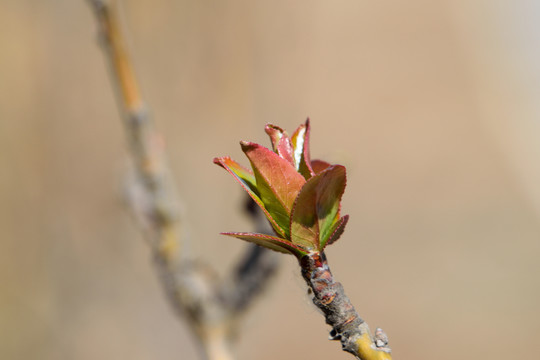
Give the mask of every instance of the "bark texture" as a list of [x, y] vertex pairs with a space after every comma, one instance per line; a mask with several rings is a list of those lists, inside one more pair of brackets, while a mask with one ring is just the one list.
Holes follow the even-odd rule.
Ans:
[[323, 312], [327, 324], [331, 326], [330, 339], [341, 341], [342, 349], [354, 355], [359, 359], [366, 360], [391, 360], [390, 350], [386, 335], [379, 327], [372, 337], [368, 325], [358, 314], [350, 300], [345, 294], [343, 286], [338, 282], [334, 280], [324, 253], [315, 252], [303, 257], [299, 260], [303, 277], [312, 292], [314, 304]]

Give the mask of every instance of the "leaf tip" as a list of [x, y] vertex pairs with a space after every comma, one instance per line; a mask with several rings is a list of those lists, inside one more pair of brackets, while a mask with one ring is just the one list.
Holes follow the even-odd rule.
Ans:
[[254, 149], [258, 147], [259, 145], [255, 143], [247, 141], [240, 141], [241, 148], [243, 152], [246, 152]]
[[274, 134], [276, 131], [282, 133], [286, 132], [279, 126], [273, 124], [267, 123], [265, 126], [265, 132], [269, 135]]
[[222, 165], [224, 158], [225, 157], [216, 157], [213, 159], [213, 163], [220, 166], [224, 166]]

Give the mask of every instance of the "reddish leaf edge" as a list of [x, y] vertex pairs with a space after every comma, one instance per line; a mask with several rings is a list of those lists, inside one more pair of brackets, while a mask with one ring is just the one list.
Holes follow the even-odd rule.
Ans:
[[332, 244], [334, 243], [340, 238], [344, 231], [349, 219], [349, 215], [345, 215], [339, 219], [334, 225], [331, 232], [330, 233], [331, 235], [326, 240], [321, 243], [321, 251], [327, 246]]
[[331, 166], [331, 164], [325, 161], [317, 159], [311, 161], [311, 165], [313, 170], [315, 174], [318, 174], [325, 170], [329, 167]]
[[242, 169], [250, 173], [250, 171], [229, 157], [220, 157], [218, 158], [214, 158], [214, 163], [222, 167], [226, 170], [239, 182], [242, 187], [255, 202], [263, 212], [277, 234], [284, 237], [286, 236], [285, 230], [277, 223], [266, 209], [263, 202], [258, 195], [239, 175], [224, 162], [224, 160], [229, 160]]
[[301, 162], [298, 167], [299, 168], [299, 172], [303, 173], [304, 177], [307, 179], [315, 175], [311, 164], [310, 145], [310, 121], [309, 116], [305, 122], [304, 127], [305, 125], [305, 130], [303, 138], [303, 144]]
[[[320, 244], [327, 242], [322, 240], [325, 238], [330, 238], [329, 234], [332, 234], [335, 225], [340, 219], [341, 214], [342, 198], [346, 189], [347, 183], [346, 168], [342, 165], [336, 164], [328, 167], [316, 175], [322, 177], [331, 172], [336, 175], [332, 175], [330, 179], [334, 181], [341, 179], [338, 176], [341, 171], [343, 172], [343, 186], [340, 190], [337, 196], [337, 201], [338, 207], [335, 216], [332, 220], [330, 230], [324, 232], [324, 229], [320, 229], [321, 231], [321, 237], [319, 238]], [[321, 249], [325, 248], [321, 245]]]
[[284, 134], [278, 143], [277, 152], [280, 157], [288, 161], [295, 170], [296, 170], [296, 166], [294, 158], [294, 151], [290, 138], [285, 134]]
[[[298, 203], [301, 195], [310, 187], [316, 191], [318, 184], [313, 184], [314, 182], [318, 182], [328, 173], [342, 169], [346, 170], [344, 166], [336, 164], [337, 165], [331, 165], [307, 180], [299, 192], [295, 200], [291, 213], [289, 228], [292, 232], [292, 225], [297, 213]], [[316, 212], [316, 220], [317, 225], [315, 229], [317, 237], [312, 244], [317, 250], [322, 251], [328, 243], [328, 239], [332, 238], [333, 235], [343, 218], [339, 219], [341, 210], [341, 200], [345, 190], [346, 184], [346, 179], [345, 181], [345, 185], [338, 197], [338, 201], [339, 205], [335, 220], [333, 222], [332, 227], [328, 233], [329, 234], [327, 239], [320, 238], [323, 234], [322, 230], [319, 226], [318, 215]], [[344, 232], [344, 226], [338, 236], [339, 237]], [[306, 225], [301, 223], [299, 224], [307, 229]], [[336, 237], [332, 242], [337, 241]], [[348, 221], [348, 216], [344, 223]], [[293, 238], [291, 232], [291, 239]]]
[[[318, 174], [306, 180], [306, 183], [302, 187], [299, 192], [294, 202], [291, 212], [290, 220], [289, 225], [289, 229], [291, 229], [291, 241], [295, 241], [292, 232], [293, 224], [298, 218], [299, 206], [304, 206], [304, 204], [299, 204], [300, 201], [306, 198], [306, 197], [303, 197], [308, 190], [316, 191], [316, 184], [313, 183], [319, 182], [321, 177]], [[318, 223], [317, 216], [316, 212], [310, 211], [308, 212], [314, 215], [315, 222], [314, 223], [315, 227], [313, 230], [304, 223], [297, 221], [295, 222], [304, 228], [312, 230], [317, 237], [308, 242], [312, 243], [313, 248], [319, 249], [319, 245], [320, 231]], [[307, 195], [307, 199], [314, 199], [315, 192], [312, 197]], [[309, 210], [315, 210], [314, 208]], [[316, 202], [314, 205], [316, 206]]]
[[[294, 198], [281, 192], [277, 191], [276, 183], [272, 184], [269, 178], [270, 174], [274, 171], [266, 166], [259, 166], [268, 163], [276, 164], [280, 169], [281, 173], [279, 179], [285, 183], [288, 188], [296, 189], [295, 182], [299, 187], [304, 185], [306, 180], [301, 174], [297, 172], [293, 165], [288, 161], [266, 147], [256, 143], [245, 141], [240, 142], [242, 150], [246, 155], [250, 161], [257, 181], [257, 186], [260, 192], [264, 189], [268, 189], [272, 196], [283, 211], [279, 211], [283, 216], [276, 220], [283, 230], [286, 235], [284, 238], [289, 238], [289, 234], [290, 227], [289, 220], [294, 202], [298, 193], [294, 194]], [[292, 204], [287, 202], [292, 198]], [[262, 195], [260, 199], [264, 202]]]
[[[212, 160], [215, 164], [233, 172], [235, 176], [239, 177], [241, 181], [246, 183], [246, 184], [253, 192], [257, 193], [256, 180], [254, 175], [251, 170], [246, 168], [228, 156], [223, 157], [217, 157]], [[227, 164], [228, 162], [234, 166], [230, 166]], [[242, 171], [246, 174], [241, 174]], [[242, 175], [248, 175], [243, 177]], [[246, 179], [243, 178], [246, 177]]]
[[223, 232], [220, 234], [233, 237], [256, 244], [278, 252], [295, 255], [296, 257], [300, 258], [308, 254], [309, 250], [303, 248], [283, 239], [269, 235], [263, 234], [254, 233], [234, 232]]
[[268, 136], [269, 136], [274, 152], [277, 152], [277, 150], [279, 143], [281, 139], [284, 135], [284, 130], [278, 126], [268, 123], [265, 127], [265, 131]]

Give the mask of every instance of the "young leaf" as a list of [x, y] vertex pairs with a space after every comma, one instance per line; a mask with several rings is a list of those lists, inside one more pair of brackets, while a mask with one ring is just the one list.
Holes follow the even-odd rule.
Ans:
[[346, 216], [341, 217], [333, 226], [331, 230], [328, 232], [329, 236], [330, 237], [321, 239], [321, 249], [324, 249], [327, 245], [331, 245], [332, 244], [339, 239], [342, 234], [349, 219], [349, 215], [344, 215]]
[[322, 251], [327, 240], [332, 233], [334, 225], [337, 221], [339, 217], [339, 213], [340, 201], [345, 188], [346, 178], [345, 167], [338, 165], [334, 165], [309, 179], [302, 188], [296, 200], [291, 219], [291, 241], [296, 244], [302, 244], [306, 241], [312, 242], [314, 248]]
[[317, 194], [317, 187], [320, 180], [316, 175], [315, 177], [310, 178], [302, 188], [295, 202], [290, 221], [291, 237], [292, 243], [305, 245], [308, 242], [310, 248], [318, 248], [320, 230], [316, 212]]
[[220, 158], [215, 158], [214, 163], [226, 169], [239, 183], [261, 209], [278, 235], [285, 236], [285, 232], [284, 230], [269, 213], [260, 197], [257, 189], [255, 177], [251, 171], [245, 168], [229, 157], [222, 157]]
[[279, 143], [281, 139], [284, 135], [285, 131], [281, 128], [275, 125], [269, 124], [268, 123], [265, 127], [265, 131], [269, 136], [272, 143], [273, 149], [277, 154], [277, 150]]
[[346, 170], [344, 166], [339, 165], [335, 165], [328, 168], [317, 175], [321, 177], [318, 194], [317, 212], [319, 220], [320, 230], [320, 239], [326, 239], [330, 236], [333, 225], [338, 220], [341, 200], [343, 194], [345, 190], [346, 182]]
[[287, 136], [283, 136], [279, 142], [277, 152], [280, 157], [286, 160], [291, 164], [293, 168], [297, 168], [296, 167], [293, 157], [293, 150], [290, 138]]
[[286, 238], [290, 235], [289, 230], [290, 215], [295, 199], [305, 180], [302, 175], [298, 173], [290, 163], [273, 152], [266, 148], [257, 144], [248, 142], [241, 142], [242, 149], [249, 159], [253, 169], [260, 197], [265, 206], [268, 211], [285, 232]]
[[309, 148], [309, 136], [310, 130], [309, 117], [305, 123], [299, 126], [293, 134], [291, 141], [293, 149], [293, 155], [295, 162], [297, 170], [303, 175], [306, 180], [313, 176], [314, 174], [311, 164]]
[[330, 166], [331, 166], [331, 164], [325, 161], [316, 159], [317, 160], [312, 160], [311, 163], [312, 168], [315, 174], [318, 174]]
[[267, 124], [265, 128], [266, 133], [268, 134], [272, 142], [274, 152], [275, 152], [281, 157], [286, 160], [295, 168], [295, 163], [293, 157], [293, 150], [290, 138], [288, 136], [286, 131], [277, 126], [271, 124]]
[[242, 186], [246, 186], [252, 191], [257, 194], [256, 179], [252, 172], [241, 165], [227, 156], [227, 157], [214, 158], [213, 162], [227, 170], [230, 173], [240, 182]]
[[319, 236], [319, 231], [317, 223], [313, 226], [306, 225], [295, 221], [291, 221], [291, 242], [296, 245], [300, 246], [309, 250], [318, 250]]
[[308, 252], [304, 249], [283, 239], [264, 234], [250, 233], [226, 232], [221, 234], [230, 236], [238, 238], [246, 241], [251, 242], [275, 251], [292, 254], [298, 257], [305, 256]]

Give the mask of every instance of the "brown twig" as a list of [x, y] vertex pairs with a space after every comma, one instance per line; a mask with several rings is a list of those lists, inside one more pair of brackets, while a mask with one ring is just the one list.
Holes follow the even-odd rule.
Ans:
[[324, 253], [315, 252], [301, 258], [300, 263], [303, 277], [313, 294], [313, 302], [324, 314], [328, 325], [333, 326], [330, 335], [330, 340], [339, 340], [342, 345], [342, 349], [362, 360], [392, 360], [387, 337], [381, 328], [377, 328], [374, 336], [371, 335], [368, 325], [358, 314], [349, 299], [344, 292], [343, 286], [334, 280]]
[[210, 360], [233, 360], [231, 346], [238, 324], [238, 319], [267, 285], [278, 264], [273, 253], [250, 246], [234, 272], [224, 280], [220, 280], [208, 265], [180, 258], [180, 243], [181, 223], [171, 177], [165, 159], [163, 141], [153, 125], [142, 99], [116, 16], [108, 5], [102, 0], [89, 0], [98, 22], [102, 45], [111, 70], [111, 77], [118, 94], [118, 103], [124, 123], [129, 145], [129, 151], [134, 164], [135, 180], [130, 190], [130, 203], [154, 255], [156, 267], [168, 298], [177, 313], [187, 320], [201, 345], [206, 358]]

